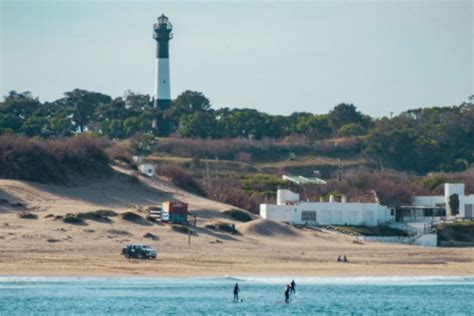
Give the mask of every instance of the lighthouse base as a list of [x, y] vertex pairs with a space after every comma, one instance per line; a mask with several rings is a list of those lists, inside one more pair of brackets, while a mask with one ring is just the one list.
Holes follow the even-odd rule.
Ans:
[[154, 117], [152, 123], [152, 127], [158, 135], [164, 136], [168, 136], [171, 131], [171, 125], [169, 121], [163, 118], [163, 112], [170, 108], [172, 101], [168, 99], [154, 99]]
[[160, 110], [158, 111], [162, 111], [168, 109], [171, 105], [172, 101], [168, 99], [157, 99], [159, 100], [155, 100], [156, 104], [155, 109], [156, 107]]

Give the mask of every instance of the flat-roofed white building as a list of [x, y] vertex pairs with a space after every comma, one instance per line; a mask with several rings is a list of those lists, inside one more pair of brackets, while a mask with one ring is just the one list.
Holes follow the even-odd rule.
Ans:
[[[418, 207], [418, 212], [425, 212], [424, 210], [428, 209], [431, 207], [434, 209], [446, 209], [446, 216], [454, 216], [465, 218], [470, 218], [474, 217], [474, 195], [465, 195], [465, 187], [464, 183], [444, 183], [444, 195], [436, 196], [414, 196], [412, 208], [416, 211]], [[458, 214], [454, 215], [454, 213], [449, 204], [450, 197], [455, 194], [458, 194], [459, 204]]]
[[141, 173], [150, 177], [154, 176], [155, 172], [155, 165], [151, 163], [142, 163], [138, 165], [138, 169], [140, 172]]
[[278, 222], [285, 222], [300, 225], [348, 225], [375, 226], [395, 220], [395, 213], [394, 209], [381, 205], [377, 202], [364, 203], [354, 202], [347, 202], [345, 196], [342, 197], [340, 202], [336, 202], [332, 195], [329, 202], [308, 202], [300, 201], [299, 194], [286, 190], [277, 190], [277, 204], [260, 204], [260, 216], [266, 219]]

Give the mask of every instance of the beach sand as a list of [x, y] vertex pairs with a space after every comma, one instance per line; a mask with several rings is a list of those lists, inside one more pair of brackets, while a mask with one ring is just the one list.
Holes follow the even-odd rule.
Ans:
[[[25, 203], [24, 207], [14, 208], [7, 204], [0, 205], [0, 275], [36, 275], [141, 276], [159, 276], [168, 277], [244, 275], [279, 276], [361, 276], [414, 275], [474, 275], [474, 248], [426, 248], [414, 246], [374, 243], [357, 244], [353, 238], [315, 229], [298, 229], [258, 219], [246, 224], [238, 223], [220, 213], [232, 206], [208, 200], [182, 191], [165, 181], [152, 181], [141, 177], [141, 184], [134, 183], [125, 174], [117, 174], [101, 180], [86, 180], [69, 187], [10, 180], [0, 180], [0, 197], [9, 201]], [[85, 225], [68, 224], [47, 215], [62, 215], [110, 208], [118, 213], [131, 210], [144, 217], [148, 214], [135, 208], [155, 205], [171, 198], [189, 203], [191, 211], [198, 215], [196, 234], [191, 237], [191, 244], [188, 244], [188, 235], [174, 231], [169, 224], [135, 223], [112, 217], [110, 223], [87, 220]], [[121, 256], [121, 248], [128, 243], [145, 243], [158, 249], [158, 260], [129, 260]], [[218, 220], [234, 223], [241, 234], [235, 235], [203, 227]], [[39, 219], [20, 219], [17, 214], [26, 210], [37, 215]], [[350, 263], [337, 263], [338, 255], [346, 255]], [[156, 241], [144, 237], [146, 232], [159, 237]]]

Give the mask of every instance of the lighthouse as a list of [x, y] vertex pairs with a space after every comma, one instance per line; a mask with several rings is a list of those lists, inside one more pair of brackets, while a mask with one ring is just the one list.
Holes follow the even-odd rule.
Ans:
[[157, 117], [158, 109], [162, 110], [168, 108], [171, 102], [170, 87], [169, 53], [169, 41], [173, 38], [172, 29], [172, 25], [163, 13], [158, 19], [158, 23], [155, 23], [153, 27], [153, 37], [156, 41], [157, 46], [156, 53], [155, 75], [154, 96], [154, 116], [152, 125], [153, 129], [157, 129]]

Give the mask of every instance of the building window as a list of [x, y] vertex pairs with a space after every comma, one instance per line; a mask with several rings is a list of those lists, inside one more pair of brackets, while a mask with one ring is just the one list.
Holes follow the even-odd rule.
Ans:
[[316, 221], [316, 211], [302, 211], [301, 220], [305, 222], [310, 221]]

